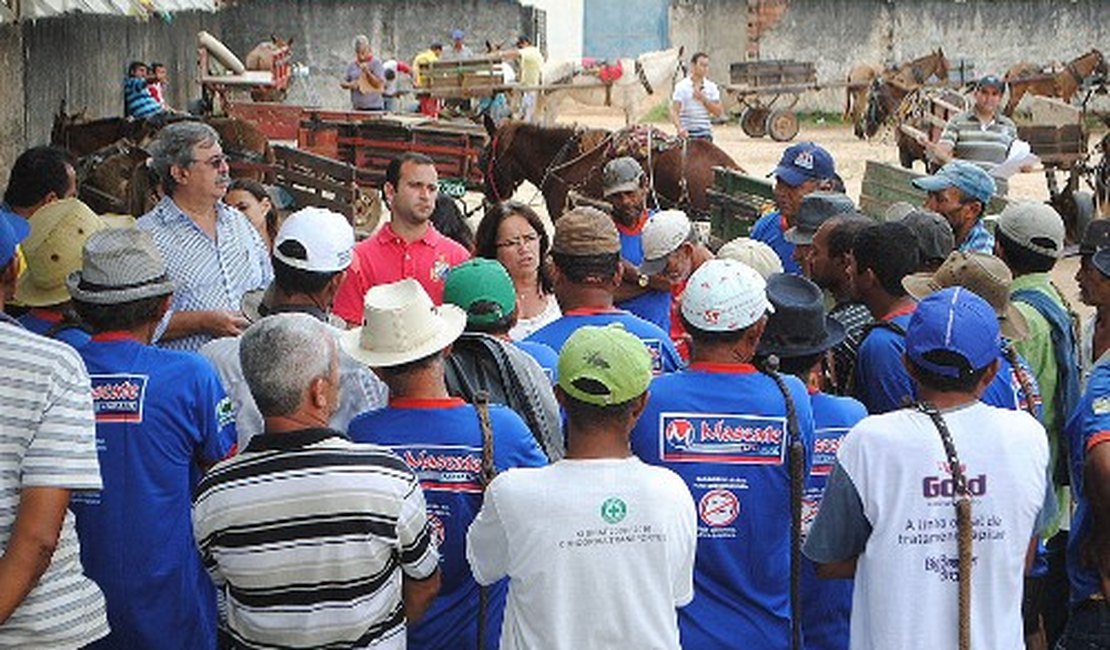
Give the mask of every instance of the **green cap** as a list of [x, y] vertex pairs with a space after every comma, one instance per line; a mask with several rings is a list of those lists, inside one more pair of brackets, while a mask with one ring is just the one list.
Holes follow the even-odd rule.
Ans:
[[599, 406], [620, 404], [640, 396], [645, 392], [652, 378], [652, 357], [643, 342], [617, 322], [606, 326], [582, 326], [569, 337], [560, 351], [558, 367], [558, 384], [566, 394], [582, 402]]
[[[488, 325], [506, 317], [516, 309], [516, 299], [515, 288], [507, 271], [498, 261], [484, 258], [474, 258], [452, 268], [447, 275], [444, 287], [444, 302], [456, 305], [466, 311], [468, 325]], [[478, 314], [471, 310], [478, 306]], [[481, 307], [479, 303], [487, 303]]]

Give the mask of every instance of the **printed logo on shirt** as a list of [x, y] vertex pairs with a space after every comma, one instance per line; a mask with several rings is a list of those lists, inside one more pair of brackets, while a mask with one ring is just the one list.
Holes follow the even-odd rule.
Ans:
[[714, 489], [707, 492], [699, 501], [698, 507], [699, 517], [707, 526], [715, 528], [727, 526], [733, 523], [740, 513], [740, 502], [733, 492], [723, 489]]
[[653, 374], [658, 375], [663, 372], [663, 350], [662, 341], [655, 339], [642, 339], [643, 344], [647, 347], [652, 359], [652, 370]]
[[782, 465], [786, 452], [785, 417], [772, 417], [735, 414], [679, 413], [661, 413], [659, 423], [661, 457], [664, 462], [693, 462]]
[[627, 506], [624, 501], [616, 497], [610, 497], [601, 504], [600, 513], [602, 518], [606, 523], [615, 524], [623, 520], [627, 514]]
[[810, 472], [812, 476], [826, 476], [830, 474], [834, 465], [839, 447], [848, 430], [847, 427], [815, 429], [813, 458]]
[[[945, 476], [927, 476], [922, 479], [923, 497], [928, 498], [946, 497], [951, 499], [955, 494], [955, 481], [947, 461], [938, 464], [941, 471]], [[968, 477], [967, 482], [967, 491], [972, 496], [984, 496], [987, 491], [987, 477], [984, 473], [974, 477]], [[966, 467], [961, 466], [966, 477]]]
[[393, 447], [411, 469], [416, 473], [423, 489], [454, 492], [481, 493], [482, 489], [480, 481], [481, 465], [481, 451], [476, 449], [467, 447], [448, 447], [425, 446], [418, 448]]
[[436, 543], [437, 547], [442, 546], [444, 542], [446, 531], [444, 523], [439, 517], [429, 511], [427, 515], [430, 528]]
[[1097, 398], [1092, 401], [1092, 410], [1095, 415], [1104, 415], [1110, 413], [1110, 397], [1103, 396]]
[[450, 265], [445, 256], [446, 255], [440, 255], [433, 264], [431, 268], [430, 279], [437, 282], [444, 282], [447, 275], [450, 269]]
[[108, 422], [141, 423], [143, 419], [143, 407], [148, 379], [147, 375], [110, 374], [108, 375], [91, 375], [92, 395], [95, 417], [97, 422]]
[[216, 408], [217, 423], [219, 428], [223, 428], [235, 422], [235, 416], [234, 405], [230, 397], [225, 397], [217, 403]]

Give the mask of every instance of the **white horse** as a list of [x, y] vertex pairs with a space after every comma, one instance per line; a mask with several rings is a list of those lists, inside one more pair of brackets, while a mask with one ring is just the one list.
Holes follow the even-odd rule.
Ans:
[[554, 88], [539, 91], [536, 111], [546, 126], [555, 122], [561, 102], [568, 97], [585, 105], [610, 106], [622, 109], [627, 125], [637, 121], [643, 100], [649, 96], [661, 96], [669, 101], [675, 84], [686, 73], [683, 59], [684, 47], [675, 47], [664, 50], [644, 53], [635, 59], [620, 58], [623, 74], [607, 88], [599, 82], [596, 76], [583, 74], [579, 61], [549, 61], [543, 66], [542, 79], [544, 85]]

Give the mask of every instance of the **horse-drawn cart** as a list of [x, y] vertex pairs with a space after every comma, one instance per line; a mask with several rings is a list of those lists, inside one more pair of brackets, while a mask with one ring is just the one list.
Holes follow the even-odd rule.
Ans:
[[817, 84], [814, 63], [789, 60], [765, 60], [734, 63], [730, 65], [730, 83], [725, 89], [735, 96], [743, 107], [739, 122], [744, 133], [754, 138], [770, 135], [772, 139], [782, 142], [793, 140], [799, 129], [798, 119], [793, 110], [803, 92], [844, 85], [840, 84]]

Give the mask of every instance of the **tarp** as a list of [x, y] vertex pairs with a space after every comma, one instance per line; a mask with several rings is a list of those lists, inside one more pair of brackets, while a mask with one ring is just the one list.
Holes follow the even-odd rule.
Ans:
[[[139, 18], [150, 17], [157, 18], [159, 14], [190, 10], [215, 11], [218, 0], [20, 0], [14, 4], [11, 0], [0, 0], [0, 20], [4, 21], [36, 19], [73, 12], [96, 14], [125, 15]], [[18, 8], [18, 17], [12, 9], [12, 3]]]

